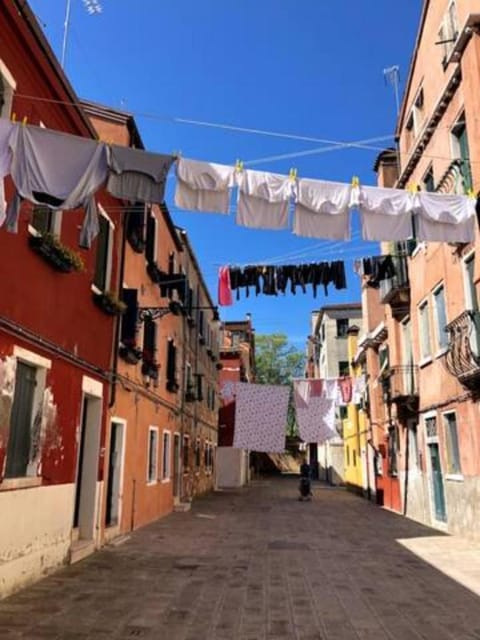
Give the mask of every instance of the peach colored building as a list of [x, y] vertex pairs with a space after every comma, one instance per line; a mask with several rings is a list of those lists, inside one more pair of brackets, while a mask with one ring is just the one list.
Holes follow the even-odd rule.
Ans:
[[189, 502], [195, 497], [214, 488], [214, 478], [216, 451], [218, 439], [218, 375], [220, 328], [220, 319], [202, 275], [201, 270], [185, 230], [176, 227], [176, 231], [183, 250], [183, 254], [181, 270], [186, 280], [182, 336], [180, 342], [180, 355], [181, 359], [179, 363], [181, 391], [182, 475], [181, 495], [183, 500]]
[[217, 465], [216, 482], [218, 487], [236, 487], [245, 485], [250, 480], [250, 455], [247, 450], [233, 448], [235, 424], [235, 383], [240, 382], [253, 383], [255, 379], [255, 333], [249, 313], [246, 320], [224, 322], [222, 326], [220, 353], [221, 370], [219, 380], [221, 400], [221, 405], [219, 411], [219, 437], [217, 455]]
[[[480, 537], [480, 412], [478, 400], [480, 388], [479, 312], [480, 246], [478, 241], [468, 245], [440, 243], [383, 243], [382, 252], [394, 255], [396, 276], [382, 283], [379, 290], [363, 288], [363, 303], [366, 328], [358, 356], [365, 359], [369, 378], [367, 398], [370, 418], [370, 441], [377, 454], [377, 492], [385, 504], [423, 522], [451, 532]], [[398, 151], [388, 150], [380, 154], [375, 167], [380, 185], [416, 188], [444, 193], [466, 193], [480, 190], [480, 6], [477, 0], [425, 0], [419, 30], [397, 127]]]

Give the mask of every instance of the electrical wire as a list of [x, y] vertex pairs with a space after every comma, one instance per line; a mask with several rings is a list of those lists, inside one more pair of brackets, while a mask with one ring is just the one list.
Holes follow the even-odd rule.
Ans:
[[[330, 148], [321, 147], [316, 150], [309, 150], [294, 153], [294, 155], [284, 154], [263, 159], [255, 159], [244, 163], [257, 163], [295, 157], [301, 157], [300, 154], [311, 155], [315, 153], [321, 153], [325, 150], [332, 151], [338, 148], [344, 149], [351, 148], [362, 148], [368, 144], [361, 141], [348, 142], [344, 141], [337, 141], [316, 137], [272, 131], [264, 129], [244, 127], [233, 125], [179, 117], [150, 112], [134, 111], [129, 110], [128, 114], [135, 117], [166, 122], [212, 128], [242, 133], [310, 142], [316, 142], [333, 146]], [[38, 96], [34, 96], [27, 94], [15, 93], [14, 97], [30, 100], [65, 105], [81, 109], [81, 101], [76, 102]], [[443, 160], [452, 160], [452, 156], [444, 156], [422, 153], [421, 158]], [[393, 140], [393, 134], [369, 139], [370, 141]], [[405, 152], [397, 151], [400, 155], [408, 157], [412, 154], [411, 150]], [[446, 129], [451, 129], [451, 125], [437, 126], [435, 130]], [[480, 160], [469, 159], [470, 164], [480, 164]], [[372, 147], [376, 151], [384, 151], [384, 148]], [[472, 117], [472, 121], [478, 121], [480, 118]]]

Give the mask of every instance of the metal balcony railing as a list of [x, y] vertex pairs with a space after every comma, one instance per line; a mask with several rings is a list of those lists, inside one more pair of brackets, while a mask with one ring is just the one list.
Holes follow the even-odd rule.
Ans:
[[405, 255], [392, 256], [395, 271], [395, 275], [391, 278], [380, 281], [380, 297], [383, 304], [389, 304], [393, 306], [397, 304], [405, 304], [409, 302], [409, 291], [410, 287], [408, 271], [407, 256]]
[[390, 394], [393, 401], [399, 400], [405, 398], [412, 398], [419, 395], [418, 382], [418, 366], [414, 365], [398, 365], [390, 368], [389, 374]]
[[445, 363], [448, 370], [453, 375], [466, 387], [470, 389], [480, 389], [480, 311], [466, 310], [461, 314], [446, 327], [449, 337], [449, 343]]

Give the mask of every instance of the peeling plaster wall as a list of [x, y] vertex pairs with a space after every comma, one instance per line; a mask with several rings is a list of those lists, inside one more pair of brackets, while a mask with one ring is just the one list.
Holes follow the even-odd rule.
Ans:
[[67, 561], [70, 544], [75, 487], [72, 483], [67, 485], [46, 486], [21, 490], [0, 492], [0, 513], [10, 515], [0, 526], [0, 599], [20, 589], [49, 573]]
[[6, 459], [6, 451], [8, 439], [8, 433], [15, 386], [16, 365], [17, 359], [13, 356], [8, 356], [0, 360], [0, 477], [3, 476]]
[[464, 477], [463, 481], [459, 481], [444, 479], [448, 528], [449, 533], [456, 534], [478, 540], [480, 540], [480, 477]]
[[[407, 493], [407, 506], [406, 515], [410, 518], [429, 526], [433, 526], [431, 517], [429, 501], [428, 486], [426, 477], [419, 470], [411, 470], [409, 473]], [[400, 470], [398, 475], [402, 497], [402, 505], [405, 505], [405, 471]]]

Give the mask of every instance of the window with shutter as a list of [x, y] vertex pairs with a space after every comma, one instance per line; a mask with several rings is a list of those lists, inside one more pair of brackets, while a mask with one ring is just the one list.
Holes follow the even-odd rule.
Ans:
[[7, 450], [5, 478], [26, 477], [28, 465], [30, 455], [33, 406], [37, 369], [20, 361], [17, 363], [14, 398], [11, 413]]
[[60, 213], [54, 211], [48, 207], [39, 205], [33, 207], [32, 211], [31, 226], [38, 232], [43, 235], [56, 232], [56, 215]]
[[122, 315], [121, 326], [121, 341], [126, 346], [136, 346], [137, 329], [138, 307], [138, 293], [137, 289], [123, 289], [122, 298], [127, 307], [126, 312]]
[[99, 290], [104, 292], [109, 289], [110, 281], [109, 266], [111, 246], [111, 228], [108, 220], [105, 216], [101, 215], [99, 217], [99, 232], [97, 238], [97, 246], [96, 261], [94, 279], [94, 284]]
[[150, 362], [155, 362], [156, 348], [156, 324], [154, 320], [150, 318], [146, 317], [144, 321], [144, 330], [143, 353], [143, 360]]
[[199, 401], [203, 401], [203, 374], [196, 374], [197, 386], [197, 400]]
[[150, 210], [147, 216], [146, 239], [145, 253], [146, 259], [149, 264], [155, 263], [157, 258], [156, 253], [156, 218]]
[[169, 339], [167, 345], [167, 391], [174, 392], [178, 391], [178, 384], [176, 378], [176, 347], [172, 339]]
[[145, 205], [141, 203], [137, 203], [130, 206], [127, 211], [127, 228], [126, 232], [127, 238], [132, 248], [138, 253], [142, 253], [145, 248]]

